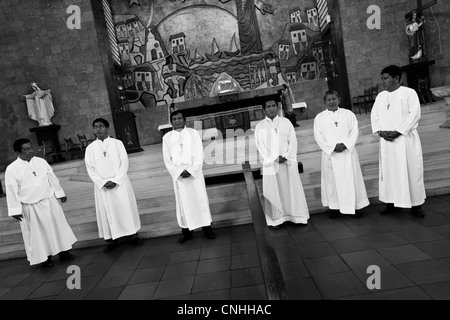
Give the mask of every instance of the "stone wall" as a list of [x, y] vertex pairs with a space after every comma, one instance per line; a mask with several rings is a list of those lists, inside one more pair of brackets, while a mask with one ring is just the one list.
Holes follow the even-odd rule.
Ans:
[[[366, 0], [339, 0], [341, 18], [343, 29], [344, 42], [351, 97], [363, 94], [365, 88], [379, 84], [381, 89], [380, 71], [386, 66], [392, 64], [403, 66], [409, 63], [408, 54], [408, 42], [405, 32], [405, 14], [416, 8], [416, 1]], [[435, 65], [430, 67], [431, 86], [436, 87], [450, 84], [450, 66], [449, 62], [450, 52], [450, 35], [448, 31], [450, 24], [450, 1], [438, 1], [437, 5], [424, 11], [425, 25], [425, 34], [428, 58], [436, 61]], [[381, 29], [370, 30], [367, 26], [367, 20], [372, 15], [367, 13], [367, 8], [372, 5], [377, 5], [381, 10]]]
[[[96, 116], [102, 116], [111, 121], [111, 114], [91, 7], [90, 0], [53, 1], [49, 0], [25, 0], [21, 1], [3, 0], [0, 4], [0, 38], [2, 42], [0, 46], [0, 68], [2, 72], [0, 79], [1, 94], [0, 99], [0, 126], [2, 130], [0, 137], [0, 171], [15, 158], [12, 148], [13, 141], [20, 137], [25, 137], [37, 143], [35, 134], [30, 132], [30, 128], [37, 127], [38, 123], [28, 117], [26, 103], [23, 95], [32, 93], [31, 82], [36, 82], [41, 89], [51, 89], [55, 111], [52, 122], [61, 125], [59, 132], [59, 141], [64, 142], [63, 138], [71, 136], [74, 142], [78, 142], [76, 132], [83, 132], [89, 137], [93, 137], [91, 123]], [[70, 15], [66, 11], [69, 5], [78, 5], [81, 10], [81, 29], [68, 30], [66, 22]]]

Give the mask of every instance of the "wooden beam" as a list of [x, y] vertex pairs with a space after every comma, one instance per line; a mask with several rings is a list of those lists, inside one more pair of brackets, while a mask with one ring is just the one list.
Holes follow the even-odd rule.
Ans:
[[275, 251], [272, 244], [257, 188], [253, 176], [250, 164], [246, 161], [242, 166], [246, 183], [248, 198], [258, 250], [264, 278], [267, 296], [269, 300], [287, 300], [288, 298], [287, 290], [285, 284]]

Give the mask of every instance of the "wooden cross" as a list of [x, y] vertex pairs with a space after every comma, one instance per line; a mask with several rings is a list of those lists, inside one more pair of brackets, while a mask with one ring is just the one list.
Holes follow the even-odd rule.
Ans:
[[36, 176], [36, 172], [34, 170], [33, 172], [34, 176]]
[[104, 154], [104, 157], [106, 157], [107, 153], [106, 151], [102, 154]]
[[336, 120], [335, 124], [337, 128], [339, 123], [337, 121]]

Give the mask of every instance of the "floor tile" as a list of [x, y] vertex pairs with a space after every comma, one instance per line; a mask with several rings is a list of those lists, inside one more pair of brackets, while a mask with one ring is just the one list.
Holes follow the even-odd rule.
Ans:
[[231, 300], [267, 300], [267, 294], [264, 285], [258, 285], [256, 286], [242, 287], [236, 288], [232, 288], [231, 291]]
[[423, 290], [418, 287], [413, 287], [411, 288], [407, 288], [399, 289], [388, 291], [372, 293], [372, 298], [375, 300], [390, 300], [388, 301], [397, 300], [432, 300]]
[[165, 280], [170, 279], [191, 276], [195, 275], [196, 272], [198, 267], [198, 261], [191, 261], [182, 263], [175, 264], [171, 264], [167, 266], [162, 276], [161, 280]]
[[283, 278], [287, 281], [290, 279], [295, 278], [299, 278], [310, 277], [311, 275], [308, 270], [303, 260], [299, 260], [301, 261], [293, 261], [284, 263], [280, 263], [280, 268], [282, 272]]
[[318, 276], [313, 277], [314, 281], [318, 288], [321, 294], [324, 299], [333, 299], [340, 298], [348, 296], [353, 296], [368, 293], [368, 290], [359, 280], [352, 272], [343, 272], [345, 273], [340, 273]]
[[95, 289], [101, 289], [118, 287], [122, 287], [126, 285], [128, 281], [131, 277], [133, 273], [133, 271], [122, 271], [124, 272], [110, 273], [105, 274], [98, 284], [96, 285]]
[[216, 258], [214, 259], [202, 260], [198, 263], [197, 274], [200, 275], [200, 274], [213, 273], [221, 271], [230, 270], [231, 262], [231, 258], [230, 256], [226, 256], [224, 257]]
[[430, 230], [434, 231], [449, 239], [450, 239], [450, 224], [446, 225], [444, 225], [432, 227], [430, 227]]
[[198, 293], [194, 293], [190, 295], [190, 300], [222, 300], [226, 301], [231, 300], [231, 289], [222, 289], [224, 290], [210, 291]]
[[311, 258], [321, 257], [335, 255], [336, 253], [332, 246], [327, 242], [320, 242], [318, 243], [314, 243], [297, 247], [300, 257], [304, 259]]
[[334, 249], [337, 253], [347, 253], [367, 250], [373, 248], [367, 242], [358, 237], [354, 238], [349, 238], [345, 239], [333, 240], [329, 242]]
[[257, 245], [255, 241], [249, 241], [251, 242], [236, 243], [232, 243], [231, 246], [231, 254], [234, 255], [244, 254], [251, 253], [256, 253], [257, 251]]
[[417, 262], [398, 265], [397, 268], [411, 280], [417, 285], [427, 284], [441, 282], [450, 281], [450, 270], [442, 264], [435, 260], [429, 260]]
[[368, 267], [373, 265], [380, 266], [390, 265], [390, 262], [381, 255], [373, 249], [368, 250], [342, 254], [340, 255], [345, 262], [350, 268], [355, 269], [359, 269], [363, 268], [367, 269]]
[[341, 273], [349, 270], [348, 266], [344, 262], [337, 254], [333, 256], [321, 257], [319, 258], [305, 259], [304, 262], [309, 272], [312, 276], [327, 275], [337, 273]]
[[235, 255], [231, 256], [231, 269], [237, 269], [248, 268], [258, 266], [260, 265], [259, 253], [249, 253], [247, 254]]
[[249, 286], [260, 285], [264, 283], [264, 280], [261, 268], [257, 267], [252, 268], [238, 269], [231, 271], [231, 288], [240, 287], [245, 287]]
[[140, 263], [137, 268], [146, 268], [164, 266], [168, 264], [170, 260], [172, 253], [164, 253], [162, 254], [148, 255], [144, 257]]
[[322, 297], [316, 285], [313, 280], [314, 279], [308, 278], [295, 278], [297, 279], [292, 279], [285, 282], [288, 294], [288, 300], [322, 300]]
[[293, 239], [296, 245], [304, 245], [327, 241], [321, 233], [317, 231], [312, 231], [314, 232], [308, 232], [301, 234], [296, 234], [292, 236]]
[[379, 234], [386, 233], [390, 231], [389, 229], [378, 223], [374, 222], [375, 223], [361, 224], [363, 225], [350, 226], [350, 229], [354, 232], [359, 236], [363, 236]]
[[195, 250], [190, 250], [174, 252], [171, 257], [169, 261], [169, 264], [175, 264], [192, 261], [196, 261], [199, 260], [201, 249], [193, 249]]
[[450, 257], [450, 240], [446, 239], [447, 240], [442, 240], [434, 241], [419, 243], [415, 244], [417, 248], [418, 248], [429, 255], [436, 259]]
[[28, 296], [27, 295], [27, 299], [33, 299], [42, 297], [55, 296], [59, 294], [63, 289], [67, 288], [66, 281], [67, 280], [57, 280], [59, 281], [46, 282], [44, 283], [40, 286]]
[[231, 255], [231, 248], [230, 243], [226, 245], [218, 246], [203, 248], [200, 255], [200, 260], [210, 259], [229, 256]]
[[87, 300], [117, 300], [123, 290], [124, 287], [116, 287], [112, 288], [96, 289], [91, 291], [86, 295], [84, 299]]
[[407, 241], [396, 234], [392, 232], [391, 233], [387, 233], [375, 235], [366, 236], [362, 237], [362, 239], [368, 242], [372, 247], [376, 248], [380, 248], [396, 246], [397, 246], [409, 243]]
[[300, 255], [299, 255], [297, 247], [288, 247], [286, 248], [279, 248], [275, 250], [276, 256], [277, 254], [278, 262], [281, 263], [291, 261], [296, 261], [300, 259]]
[[412, 244], [408, 244], [410, 245], [405, 245], [394, 247], [385, 248], [381, 248], [377, 250], [380, 254], [393, 264], [399, 264], [420, 261], [433, 259], [429, 255], [425, 253]]
[[181, 296], [190, 294], [192, 289], [195, 277], [190, 275], [189, 277], [179, 278], [161, 281], [158, 286], [154, 295], [154, 299], [165, 299], [165, 298]]
[[437, 283], [426, 285], [422, 285], [421, 287], [426, 293], [428, 295], [434, 300], [450, 300], [450, 282], [439, 282], [441, 283]]
[[123, 290], [118, 298], [118, 300], [151, 300], [153, 297], [154, 292], [155, 292], [158, 285], [158, 282], [152, 282], [150, 283], [146, 283], [130, 285], [125, 286]]
[[160, 281], [165, 270], [165, 266], [160, 266], [162, 267], [157, 267], [141, 269], [136, 269], [128, 282], [128, 285], [141, 284], [152, 282]]
[[231, 271], [222, 271], [224, 272], [210, 273], [202, 275], [197, 275], [195, 278], [192, 293], [197, 293], [209, 291], [214, 291], [231, 288]]
[[435, 231], [428, 228], [422, 228], [420, 229], [414, 229], [410, 230], [398, 231], [397, 234], [406, 240], [411, 243], [415, 243], [422, 242], [437, 240], [444, 240], [445, 238], [444, 236]]

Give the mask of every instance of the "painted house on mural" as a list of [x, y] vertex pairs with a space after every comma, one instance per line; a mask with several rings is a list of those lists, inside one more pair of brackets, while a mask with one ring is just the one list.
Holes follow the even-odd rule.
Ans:
[[305, 10], [308, 20], [309, 23], [313, 23], [316, 26], [320, 25], [319, 24], [318, 11], [316, 6], [309, 6], [311, 7], [307, 7]]
[[304, 78], [311, 79], [309, 80], [315, 79], [318, 75], [318, 67], [317, 60], [312, 56], [306, 56], [308, 57], [304, 57], [301, 61], [301, 76]]
[[156, 61], [160, 59], [164, 59], [164, 58], [167, 54], [163, 44], [163, 42], [158, 32], [157, 32], [156, 28], [147, 28], [146, 31], [146, 62], [151, 62]]
[[298, 79], [297, 74], [297, 68], [295, 67], [290, 67], [292, 68], [288, 68], [285, 70], [286, 78], [287, 82], [291, 84], [294, 83], [296, 83]]
[[307, 45], [308, 44], [308, 40], [306, 32], [307, 28], [306, 27], [303, 23], [297, 23], [290, 26], [289, 31], [294, 52], [297, 54], [304, 49]]
[[169, 39], [169, 41], [171, 45], [172, 53], [174, 54], [184, 52], [186, 49], [186, 45], [185, 41], [186, 35], [182, 32], [170, 36]]
[[290, 48], [291, 44], [289, 40], [285, 40], [283, 39], [278, 42], [278, 55], [280, 60], [288, 60], [289, 58]]
[[290, 23], [302, 23], [301, 15], [301, 11], [299, 7], [295, 8], [290, 11]]

